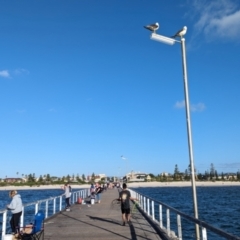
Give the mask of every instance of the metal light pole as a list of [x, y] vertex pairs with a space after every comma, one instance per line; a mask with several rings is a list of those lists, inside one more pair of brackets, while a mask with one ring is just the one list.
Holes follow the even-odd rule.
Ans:
[[[192, 186], [193, 200], [194, 214], [195, 218], [198, 218], [198, 211], [197, 198], [196, 189], [195, 176], [195, 172], [193, 156], [192, 136], [191, 129], [190, 111], [189, 96], [188, 84], [187, 69], [186, 56], [185, 39], [182, 37], [186, 34], [187, 28], [188, 27], [185, 27], [181, 30], [176, 33], [173, 38], [166, 37], [155, 33], [159, 26], [158, 24], [154, 24], [144, 27], [146, 28], [152, 31], [153, 31], [150, 38], [153, 40], [159, 41], [166, 44], [172, 45], [177, 42], [181, 44], [182, 56], [183, 77], [184, 85], [185, 100], [186, 118], [187, 128], [188, 142], [189, 156], [191, 171], [191, 180]], [[199, 228], [200, 227], [196, 224], [195, 226], [196, 238], [198, 240], [200, 239]], [[175, 37], [180, 37], [181, 39], [180, 41], [176, 40]]]

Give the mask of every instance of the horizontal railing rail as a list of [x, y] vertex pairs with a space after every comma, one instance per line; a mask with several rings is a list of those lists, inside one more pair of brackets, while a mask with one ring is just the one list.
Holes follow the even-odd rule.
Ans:
[[[177, 222], [176, 223], [178, 236], [177, 237], [178, 240], [183, 240], [182, 232], [182, 228], [181, 217], [189, 221], [194, 225], [194, 224], [198, 224], [200, 227], [202, 231], [201, 232], [201, 239], [203, 240], [207, 240], [207, 230], [208, 230], [220, 236], [230, 240], [240, 240], [240, 237], [236, 236], [235, 236], [220, 229], [209, 224], [204, 221], [202, 221], [182, 212], [160, 201], [155, 200], [140, 193], [131, 189], [130, 188], [131, 194], [131, 195], [137, 199], [138, 199], [140, 209], [150, 217], [154, 222], [158, 223], [159, 227], [162, 229], [166, 229], [167, 235], [170, 237], [175, 237], [172, 235], [174, 235], [170, 228], [171, 224], [171, 217], [170, 211], [176, 215]], [[163, 226], [163, 206], [166, 210], [166, 227]], [[158, 208], [159, 222], [156, 218], [156, 214], [155, 207], [156, 203], [158, 206]]]
[[[62, 195], [41, 200], [29, 203], [23, 205], [21, 218], [20, 219], [20, 227], [25, 227], [27, 220], [29, 224], [33, 220], [36, 213], [40, 210], [44, 212], [45, 214], [45, 219], [46, 219], [61, 211], [64, 207], [64, 203], [63, 199], [64, 195], [63, 193]], [[5, 236], [6, 232], [10, 229], [9, 221], [7, 221], [8, 217], [10, 217], [11, 213], [6, 209], [0, 209], [0, 223], [2, 223], [1, 230], [1, 237]], [[83, 199], [86, 198], [89, 194], [89, 189], [85, 189], [77, 191], [73, 191], [70, 199], [72, 203], [76, 203], [79, 197]]]

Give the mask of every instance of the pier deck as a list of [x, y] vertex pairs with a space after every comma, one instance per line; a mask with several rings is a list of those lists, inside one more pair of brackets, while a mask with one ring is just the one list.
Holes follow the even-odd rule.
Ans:
[[118, 198], [118, 189], [110, 189], [102, 193], [101, 204], [85, 205], [76, 204], [71, 206], [71, 212], [63, 211], [52, 218], [45, 220], [45, 240], [58, 240], [65, 239], [70, 240], [77, 239], [88, 240], [86, 239], [107, 240], [125, 240], [129, 239], [134, 240], [140, 240], [144, 239], [151, 240], [162, 240], [156, 232], [140, 212], [136, 210], [132, 217], [132, 224], [130, 225], [122, 226], [122, 223], [120, 207], [112, 206], [112, 200]]

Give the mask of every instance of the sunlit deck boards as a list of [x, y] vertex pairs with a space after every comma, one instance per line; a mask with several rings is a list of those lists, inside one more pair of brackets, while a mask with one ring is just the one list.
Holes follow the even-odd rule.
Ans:
[[111, 206], [112, 200], [118, 198], [118, 191], [114, 189], [112, 190], [108, 190], [102, 194], [102, 199], [100, 204], [90, 205], [90, 207], [87, 205], [72, 205], [70, 212], [64, 211], [52, 218], [46, 221], [45, 226], [45, 240], [57, 240], [66, 239], [68, 240], [79, 239], [114, 240], [129, 239], [133, 240], [135, 239], [140, 240], [144, 239], [153, 240], [159, 240], [161, 239], [155, 231], [138, 211], [135, 212], [132, 219], [132, 225], [122, 226], [121, 213], [119, 208], [113, 207]]

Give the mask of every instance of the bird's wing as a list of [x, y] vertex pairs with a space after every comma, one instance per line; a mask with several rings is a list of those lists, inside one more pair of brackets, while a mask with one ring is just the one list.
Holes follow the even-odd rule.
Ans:
[[182, 36], [186, 33], [187, 29], [185, 26], [184, 28], [180, 30], [173, 36], [171, 37], [174, 38], [178, 36], [182, 37]]
[[159, 28], [159, 24], [157, 23], [153, 23], [155, 24], [151, 24], [143, 27], [151, 31], [155, 31]]
[[174, 38], [181, 35], [179, 34], [184, 30], [182, 29], [180, 30], [176, 33], [176, 34], [171, 37]]

